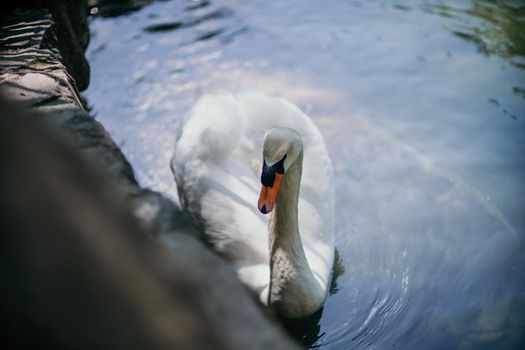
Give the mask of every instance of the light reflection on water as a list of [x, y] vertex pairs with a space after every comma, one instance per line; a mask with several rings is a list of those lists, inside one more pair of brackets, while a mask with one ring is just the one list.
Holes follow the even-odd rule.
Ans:
[[92, 68], [92, 80], [87, 96], [98, 118], [108, 128], [134, 166], [141, 183], [177, 198], [169, 167], [175, 137], [186, 112], [200, 93], [248, 86], [291, 100], [307, 112], [322, 131], [333, 159], [337, 190], [337, 245], [340, 256], [337, 278], [319, 320], [313, 319], [303, 341], [313, 348], [329, 349], [370, 348], [518, 348], [524, 344], [525, 314], [525, 221], [523, 204], [525, 199], [525, 97], [524, 7], [513, 1], [414, 2], [300, 1], [279, 2], [220, 0], [205, 2], [159, 2], [122, 17], [92, 20], [92, 40], [88, 53]]

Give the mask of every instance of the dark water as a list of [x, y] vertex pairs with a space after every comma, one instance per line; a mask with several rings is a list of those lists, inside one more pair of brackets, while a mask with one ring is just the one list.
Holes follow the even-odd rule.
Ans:
[[314, 1], [161, 1], [116, 18], [94, 18], [91, 24], [92, 38], [88, 54], [92, 69], [92, 82], [86, 94], [99, 120], [108, 128], [132, 163], [142, 184], [163, 192], [176, 200], [176, 191], [168, 166], [176, 136], [186, 113], [199, 94], [247, 86], [285, 98], [299, 105], [316, 122], [325, 138], [334, 163], [337, 192], [337, 247], [340, 255], [332, 288], [322, 313], [302, 324], [303, 341], [313, 349], [395, 349], [460, 349], [525, 348], [525, 4], [521, 1]]

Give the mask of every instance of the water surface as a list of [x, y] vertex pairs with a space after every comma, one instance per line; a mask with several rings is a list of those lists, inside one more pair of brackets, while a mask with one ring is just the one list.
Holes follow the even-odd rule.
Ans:
[[92, 40], [88, 52], [93, 77], [86, 95], [97, 117], [115, 138], [134, 167], [140, 183], [178, 200], [169, 167], [174, 141], [190, 106], [203, 93], [248, 86], [289, 100], [300, 106], [321, 129], [334, 163], [337, 198], [337, 246], [340, 258], [336, 267], [337, 276], [322, 312], [303, 333], [303, 342], [311, 348], [328, 349], [398, 348], [405, 349], [444, 349], [521, 348], [525, 346], [525, 210], [525, 6], [519, 1], [402, 1], [290, 1], [285, 2], [213, 0], [158, 2], [117, 18], [94, 17], [91, 23]]

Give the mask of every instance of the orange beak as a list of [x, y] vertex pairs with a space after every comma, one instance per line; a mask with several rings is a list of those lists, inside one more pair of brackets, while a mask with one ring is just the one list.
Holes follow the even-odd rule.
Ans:
[[281, 179], [283, 175], [275, 172], [275, 179], [273, 185], [269, 187], [265, 186], [262, 186], [258, 202], [258, 207], [262, 214], [266, 214], [272, 211], [275, 205], [276, 200], [278, 193], [279, 188]]

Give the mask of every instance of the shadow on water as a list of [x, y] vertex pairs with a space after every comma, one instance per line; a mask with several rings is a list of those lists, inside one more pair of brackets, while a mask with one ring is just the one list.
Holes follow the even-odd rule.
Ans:
[[96, 1], [90, 2], [90, 14], [103, 17], [116, 17], [132, 13], [140, 9], [144, 6], [152, 2], [152, 0], [100, 0]]
[[206, 32], [202, 34], [201, 34], [195, 38], [195, 41], [205, 41], [213, 38], [225, 32], [225, 29], [216, 29], [218, 30], [214, 30]]
[[433, 4], [425, 4], [422, 9], [429, 13], [436, 14], [456, 20], [451, 30], [453, 35], [476, 45], [478, 52], [487, 56], [496, 55], [504, 59], [517, 68], [525, 69], [525, 3], [502, 1], [475, 0], [470, 8], [461, 8], [441, 3]]
[[[486, 56], [497, 56], [505, 60], [518, 69], [525, 69], [525, 3], [500, 0], [493, 1], [485, 0], [474, 0], [470, 8], [462, 8], [456, 5], [449, 5], [442, 3], [421, 5], [421, 9], [427, 13], [436, 14], [451, 19], [449, 31], [455, 36], [475, 45], [479, 53]], [[492, 99], [488, 102], [501, 108], [501, 112], [517, 122], [518, 117], [507, 109], [499, 105], [499, 101]], [[525, 86], [512, 86], [512, 93], [525, 99]]]
[[[155, 2], [152, 0], [96, 0], [90, 2], [90, 14], [95, 16], [106, 17], [104, 18], [116, 17], [130, 14], [139, 10], [146, 5]], [[193, 1], [184, 11], [194, 11], [209, 6], [210, 2], [207, 0], [197, 1]]]
[[329, 290], [329, 294], [332, 295], [336, 294], [339, 290], [339, 287], [337, 283], [339, 277], [343, 275], [345, 271], [345, 268], [342, 260], [338, 250], [336, 249], [335, 248], [334, 261], [334, 262], [332, 274], [332, 278], [330, 282]]
[[232, 16], [232, 11], [226, 8], [220, 8], [216, 10], [201, 16], [189, 19], [185, 21], [176, 21], [167, 23], [163, 23], [151, 25], [144, 28], [145, 32], [153, 33], [158, 32], [163, 32], [167, 31], [193, 27], [198, 25], [206, 21], [227, 18]]
[[[143, 28], [144, 32], [152, 34], [160, 34], [165, 32], [198, 27], [202, 24], [212, 21], [220, 22], [226, 20], [234, 16], [234, 12], [228, 8], [224, 7], [220, 7], [213, 10], [208, 10], [208, 12], [201, 15], [194, 15], [191, 17], [185, 16], [169, 22], [157, 23], [149, 25]], [[229, 44], [235, 37], [248, 31], [247, 26], [233, 27], [229, 25], [223, 25], [217, 28], [208, 29], [199, 33], [185, 45], [201, 41], [205, 41], [219, 37], [223, 44]], [[207, 1], [203, 1], [187, 7], [183, 10], [188, 11], [193, 11], [207, 7], [211, 4]]]
[[187, 7], [186, 6], [186, 11], [191, 11], [198, 10], [198, 9], [206, 7], [210, 5], [210, 2], [207, 0], [201, 0], [203, 1], [198, 1], [191, 5]]
[[[325, 334], [321, 331], [321, 325], [320, 321], [322, 316], [324, 307], [322, 307], [312, 315], [303, 318], [293, 319], [281, 319], [281, 322], [286, 331], [303, 346], [309, 349], [316, 349], [319, 347], [315, 345]], [[329, 287], [329, 295], [335, 295], [339, 290], [337, 282], [338, 278], [344, 274], [345, 270], [341, 257], [337, 249], [336, 248], [334, 256], [334, 261], [332, 273], [332, 276]]]
[[323, 311], [323, 307], [322, 307], [313, 314], [307, 317], [296, 319], [281, 319], [281, 322], [286, 331], [302, 345], [309, 349], [315, 349], [314, 344], [322, 337], [324, 333], [320, 333], [321, 329], [320, 321]]

